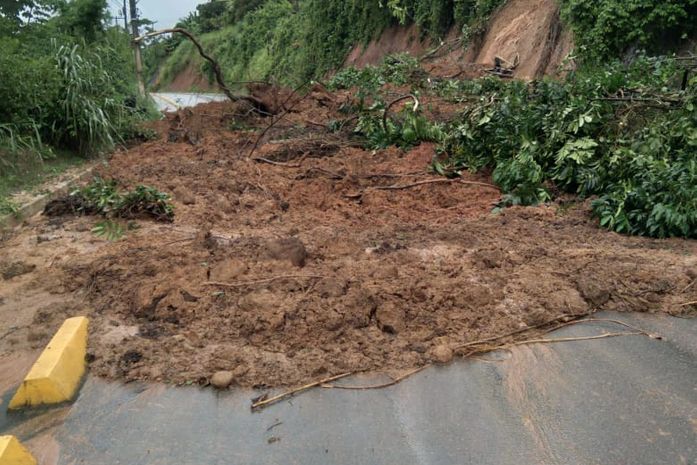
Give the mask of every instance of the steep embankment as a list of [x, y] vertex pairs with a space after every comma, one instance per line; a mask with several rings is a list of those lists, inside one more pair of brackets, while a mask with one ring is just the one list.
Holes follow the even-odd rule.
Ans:
[[[561, 24], [559, 6], [555, 0], [510, 0], [492, 15], [483, 33], [472, 40], [466, 47], [462, 47], [460, 29], [455, 26], [443, 41], [452, 45], [444, 48], [442, 54], [436, 54], [428, 65], [433, 75], [440, 76], [450, 76], [454, 74], [475, 74], [492, 67], [497, 56], [510, 63], [519, 62], [513, 76], [523, 79], [531, 79], [558, 73], [564, 60], [569, 54], [573, 46], [572, 33]], [[376, 39], [364, 46], [357, 45], [348, 56], [346, 64], [359, 67], [378, 63], [387, 55], [395, 53], [408, 53], [416, 56], [424, 53], [435, 45], [431, 40], [419, 40], [420, 32], [416, 26], [388, 28]]]
[[[530, 79], [547, 74], [555, 75], [573, 46], [572, 35], [561, 23], [558, 3], [554, 0], [510, 0], [494, 12], [479, 33], [474, 35], [465, 47], [461, 26], [453, 26], [443, 39], [445, 46], [429, 60], [428, 67], [434, 76], [470, 75], [477, 76], [484, 69], [492, 67], [494, 58], [498, 56], [510, 62], [520, 61], [514, 75], [519, 78]], [[418, 26], [413, 24], [408, 26], [391, 26], [386, 28], [374, 39], [365, 44], [357, 44], [347, 55], [343, 65], [360, 67], [378, 63], [387, 55], [398, 53], [408, 53], [415, 56], [422, 56], [440, 43], [424, 35]], [[201, 60], [197, 57], [193, 48], [188, 48], [184, 60], [180, 49], [173, 59], [185, 64], [168, 76], [164, 76], [159, 86], [169, 91], [209, 90], [211, 85], [203, 70]], [[222, 48], [214, 46], [208, 37], [204, 37], [204, 43], [208, 42], [221, 53], [225, 53]], [[216, 32], [216, 36], [232, 38], [232, 34]], [[263, 78], [250, 72], [245, 79]], [[258, 72], [262, 72], [263, 67], [257, 67]]]

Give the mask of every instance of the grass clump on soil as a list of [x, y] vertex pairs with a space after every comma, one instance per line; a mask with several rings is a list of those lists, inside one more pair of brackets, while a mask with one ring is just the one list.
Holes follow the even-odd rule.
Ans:
[[92, 183], [82, 188], [75, 190], [65, 197], [50, 202], [46, 207], [44, 213], [50, 216], [56, 216], [68, 214], [83, 215], [99, 215], [111, 219], [115, 218], [130, 219], [147, 217], [160, 221], [171, 222], [174, 217], [174, 208], [170, 201], [170, 196], [152, 187], [138, 185], [132, 190], [119, 190], [116, 180], [104, 180], [97, 177]]

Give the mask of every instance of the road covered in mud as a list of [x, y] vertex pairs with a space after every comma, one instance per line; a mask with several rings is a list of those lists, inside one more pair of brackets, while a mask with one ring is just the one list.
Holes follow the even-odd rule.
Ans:
[[23, 271], [6, 277], [2, 286], [2, 322], [16, 329], [1, 340], [0, 350], [12, 354], [41, 347], [64, 316], [87, 314], [92, 317], [89, 356], [92, 373], [106, 378], [207, 385], [216, 372], [227, 371], [232, 384], [247, 387], [292, 386], [342, 373], [384, 370], [397, 375], [421, 366], [472, 354], [472, 342], [515, 332], [514, 339], [535, 337], [538, 326], [603, 310], [689, 314], [693, 307], [683, 304], [697, 300], [695, 242], [680, 240], [657, 240], [622, 236], [599, 229], [586, 204], [567, 200], [543, 206], [492, 210], [502, 196], [485, 173], [449, 180], [435, 176], [429, 169], [437, 147], [427, 142], [411, 149], [365, 150], [349, 132], [331, 131], [328, 122], [340, 118], [349, 94], [329, 93], [317, 86], [281, 118], [256, 116], [240, 103], [211, 103], [171, 114], [157, 128], [160, 138], [117, 153], [98, 173], [126, 188], [144, 184], [172, 194], [175, 210], [173, 224], [138, 220], [129, 226], [123, 239], [110, 243], [90, 233], [98, 218], [65, 216], [35, 218], [0, 242], [2, 267], [24, 266]]

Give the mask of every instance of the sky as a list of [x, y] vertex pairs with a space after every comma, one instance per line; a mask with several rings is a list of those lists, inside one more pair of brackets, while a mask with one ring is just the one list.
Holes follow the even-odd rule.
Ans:
[[[195, 10], [195, 6], [206, 1], [188, 0], [139, 0], [138, 6], [141, 16], [156, 22], [155, 29], [162, 29], [174, 26], [178, 20], [186, 16], [191, 12]], [[120, 15], [120, 11], [117, 6], [122, 4], [124, 0], [108, 0], [114, 15]]]

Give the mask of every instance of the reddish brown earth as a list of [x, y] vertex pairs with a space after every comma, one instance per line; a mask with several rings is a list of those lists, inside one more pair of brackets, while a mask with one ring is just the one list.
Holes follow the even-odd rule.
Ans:
[[397, 53], [406, 53], [418, 57], [428, 56], [423, 65], [431, 75], [439, 77], [455, 76], [472, 78], [484, 75], [486, 70], [493, 67], [495, 56], [501, 57], [510, 67], [514, 62], [518, 62], [512, 76], [521, 79], [535, 79], [544, 76], [557, 76], [563, 74], [573, 64], [565, 63], [573, 48], [573, 38], [571, 32], [563, 26], [560, 19], [558, 2], [554, 0], [509, 0], [492, 14], [483, 32], [473, 35], [469, 43], [463, 45], [460, 27], [454, 27], [442, 40], [422, 39], [423, 35], [417, 26], [395, 26], [387, 29], [366, 45], [357, 45], [349, 54], [344, 65], [360, 67], [379, 64], [385, 56]]
[[491, 207], [501, 196], [485, 175], [466, 175], [462, 182], [444, 182], [427, 172], [436, 148], [427, 143], [406, 152], [393, 148], [378, 151], [362, 150], [348, 134], [330, 134], [322, 124], [340, 116], [338, 109], [349, 94], [332, 95], [317, 88], [267, 134], [255, 153], [248, 157], [260, 131], [270, 120], [249, 116], [241, 104], [211, 104], [179, 112], [160, 124], [162, 138], [116, 154], [100, 173], [125, 185], [147, 184], [173, 194], [176, 213], [174, 224], [142, 221], [120, 241], [109, 243], [88, 232], [97, 218], [38, 217], [0, 241], [0, 264], [19, 273], [0, 282], [0, 328], [16, 327], [8, 334], [0, 333], [1, 372], [10, 372], [30, 351], [42, 346], [64, 317], [79, 314], [91, 315], [90, 366], [94, 374], [123, 380], [146, 379], [177, 383], [207, 383], [215, 371], [233, 371], [235, 384], [246, 386], [284, 386], [350, 371], [408, 369], [446, 358], [450, 349], [463, 356], [465, 343], [529, 327], [560, 316], [607, 310], [689, 314], [695, 307], [680, 304], [697, 300], [696, 242], [625, 237], [599, 229], [584, 203], [563, 202], [541, 207], [511, 208], [495, 215]]

